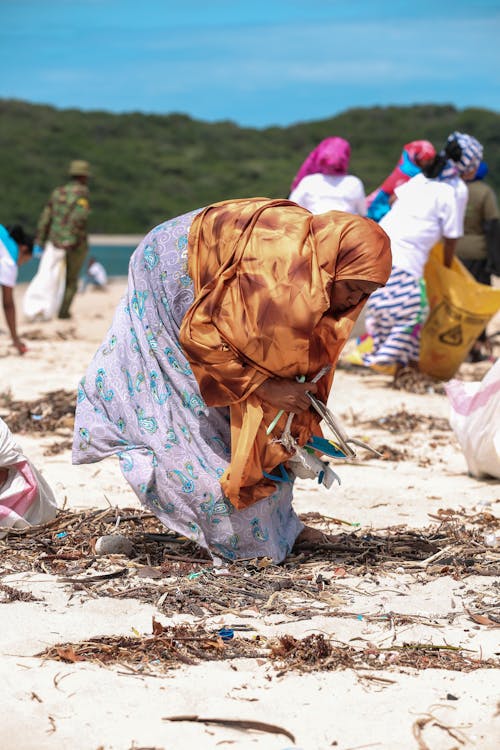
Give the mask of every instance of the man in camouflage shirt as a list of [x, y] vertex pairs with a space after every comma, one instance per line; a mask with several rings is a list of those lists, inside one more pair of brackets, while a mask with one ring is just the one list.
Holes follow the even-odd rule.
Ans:
[[70, 317], [70, 307], [77, 289], [78, 277], [87, 253], [87, 223], [90, 210], [89, 199], [88, 180], [90, 173], [88, 161], [76, 160], [71, 162], [69, 169], [70, 181], [66, 184], [54, 190], [39, 219], [37, 230], [37, 243], [43, 246], [48, 240], [57, 248], [66, 250], [66, 283], [64, 296], [58, 317], [64, 319]]

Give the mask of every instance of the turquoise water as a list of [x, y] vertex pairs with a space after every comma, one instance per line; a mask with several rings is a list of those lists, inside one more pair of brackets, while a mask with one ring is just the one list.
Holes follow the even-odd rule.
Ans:
[[[128, 273], [128, 265], [130, 257], [136, 246], [113, 246], [91, 245], [89, 253], [103, 264], [109, 276], [126, 276]], [[30, 281], [36, 273], [38, 266], [38, 260], [33, 259], [19, 268], [18, 283]], [[87, 264], [85, 262], [83, 268], [85, 270]]]

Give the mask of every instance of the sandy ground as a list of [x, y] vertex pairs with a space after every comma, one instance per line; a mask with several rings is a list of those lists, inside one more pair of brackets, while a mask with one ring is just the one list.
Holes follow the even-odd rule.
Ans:
[[91, 234], [88, 239], [90, 247], [98, 245], [101, 246], [120, 246], [124, 245], [133, 247], [138, 245], [143, 238], [143, 235], [124, 234], [122, 235], [96, 234]]
[[[0, 602], [1, 632], [0, 700], [3, 707], [2, 750], [112, 750], [233, 747], [279, 750], [294, 746], [309, 750], [379, 748], [383, 750], [450, 750], [461, 747], [494, 750], [500, 746], [499, 706], [500, 684], [499, 670], [483, 668], [472, 671], [402, 667], [388, 662], [384, 670], [280, 671], [266, 659], [243, 658], [199, 663], [149, 675], [91, 662], [65, 663], [34, 656], [49, 646], [105, 635], [150, 635], [153, 616], [164, 625], [197, 620], [192, 615], [166, 614], [154, 604], [132, 598], [118, 599], [75, 590], [57, 576], [36, 572], [18, 572], [5, 562], [6, 545], [0, 542], [0, 582], [35, 596], [38, 601]], [[387, 376], [338, 370], [329, 403], [353, 434], [387, 448], [386, 460], [368, 460], [336, 467], [343, 483], [329, 492], [306, 480], [299, 481], [295, 504], [300, 513], [316, 512], [345, 521], [335, 532], [357, 529], [368, 534], [399, 525], [405, 530], [424, 529], [437, 521], [440, 509], [451, 509], [462, 522], [483, 509], [500, 516], [500, 484], [470, 478], [456, 437], [429, 419], [446, 420], [450, 409], [445, 395], [430, 391], [422, 395], [390, 389]], [[207, 628], [242, 622], [266, 638], [285, 633], [301, 638], [319, 632], [341, 644], [397, 649], [408, 643], [458, 647], [473, 658], [486, 660], [498, 656], [498, 626], [471, 620], [470, 611], [491, 611], [498, 598], [498, 578], [458, 573], [452, 567], [432, 577], [414, 566], [367, 567], [355, 574], [316, 560], [310, 571], [329, 577], [330, 610], [308, 615], [305, 619], [268, 614], [264, 607], [244, 613], [197, 618]], [[55, 389], [73, 390], [105, 334], [126, 281], [115, 278], [107, 292], [89, 291], [75, 300], [72, 320], [19, 326], [30, 349], [23, 358], [15, 356], [4, 330], [0, 337], [3, 388], [14, 399], [32, 400]], [[43, 455], [56, 436], [37, 437], [32, 434], [17, 436], [24, 450], [52, 485], [60, 504], [72, 509], [140, 506], [112, 459], [93, 465], [72, 467], [68, 450], [52, 456]], [[295, 744], [284, 735], [191, 722], [168, 722], [164, 716], [191, 715], [273, 722], [295, 736]], [[417, 426], [392, 433], [373, 422], [401, 412], [423, 418]]]

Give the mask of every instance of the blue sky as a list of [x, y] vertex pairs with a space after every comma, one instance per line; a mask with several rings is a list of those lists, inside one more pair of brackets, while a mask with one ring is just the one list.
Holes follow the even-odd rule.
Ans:
[[141, 0], [0, 0], [0, 97], [21, 99], [63, 107], [163, 113], [181, 112], [206, 121], [231, 120], [239, 124], [260, 127], [323, 119], [353, 107], [435, 103], [500, 109], [500, 0], [342, 0]]

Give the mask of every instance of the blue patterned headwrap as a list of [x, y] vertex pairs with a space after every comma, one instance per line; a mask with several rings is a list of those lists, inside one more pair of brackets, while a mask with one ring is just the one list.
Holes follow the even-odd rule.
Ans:
[[464, 174], [478, 168], [480, 164], [483, 154], [483, 146], [473, 136], [457, 131], [455, 131], [447, 137], [447, 147], [455, 141], [460, 146], [461, 154], [458, 160], [449, 159], [440, 174], [439, 179], [444, 180], [449, 179], [455, 176]]
[[456, 131], [448, 137], [448, 144], [456, 139], [462, 151], [460, 159], [456, 164], [459, 173], [461, 174], [477, 169], [481, 161], [483, 154], [483, 146], [472, 136]]

